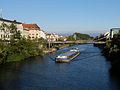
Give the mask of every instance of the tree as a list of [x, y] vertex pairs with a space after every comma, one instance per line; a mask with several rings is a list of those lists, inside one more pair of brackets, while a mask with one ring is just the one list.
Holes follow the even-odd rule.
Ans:
[[9, 27], [10, 27], [10, 33], [16, 33], [17, 32], [17, 28], [15, 24], [14, 26], [13, 22]]
[[10, 41], [11, 39], [11, 42], [16, 40], [20, 40], [21, 38], [21, 32], [17, 30], [17, 26], [12, 23], [9, 27], [10, 29], [11, 37]]
[[74, 35], [69, 36], [67, 40], [69, 41], [82, 40], [87, 40], [92, 39], [94, 38], [87, 34], [77, 33], [72, 34]]
[[40, 50], [42, 48], [46, 48], [47, 46], [47, 40], [43, 39], [45, 38], [40, 38], [38, 39], [38, 43]]
[[3, 22], [0, 26], [0, 29], [4, 31], [4, 40], [6, 40], [6, 39], [9, 34], [9, 25], [8, 25]]
[[8, 51], [9, 46], [4, 44], [0, 44], [0, 64], [3, 63], [5, 63], [7, 59]]

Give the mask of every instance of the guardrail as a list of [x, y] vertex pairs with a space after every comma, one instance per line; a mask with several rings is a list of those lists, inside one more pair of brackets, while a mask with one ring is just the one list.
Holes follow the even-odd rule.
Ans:
[[107, 43], [103, 41], [99, 41], [87, 40], [80, 40], [78, 41], [53, 41], [55, 42], [51, 41], [50, 43], [53, 44], [103, 44]]

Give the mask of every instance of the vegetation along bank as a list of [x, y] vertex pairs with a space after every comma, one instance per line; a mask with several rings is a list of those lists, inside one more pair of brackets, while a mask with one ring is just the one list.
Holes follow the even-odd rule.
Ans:
[[[4, 30], [4, 33], [6, 33], [5, 31], [6, 29], [10, 30], [10, 40], [6, 41], [6, 39], [2, 40], [0, 40], [0, 64], [3, 64], [7, 62], [19, 61], [24, 60], [24, 59], [29, 57], [34, 56], [45, 54], [55, 51], [59, 49], [61, 49], [72, 45], [73, 44], [66, 45], [62, 45], [64, 44], [60, 45], [59, 44], [55, 45], [51, 45], [53, 46], [49, 49], [48, 47], [47, 49], [47, 40], [43, 39], [44, 38], [41, 38], [37, 39], [39, 38], [33, 39], [31, 40], [30, 38], [26, 38], [22, 37], [20, 31], [18, 31], [16, 25], [13, 24], [9, 25], [8, 25], [4, 23], [0, 26], [1, 31], [2, 30]], [[73, 35], [69, 36], [67, 40], [69, 41], [69, 40], [73, 41], [76, 40], [80, 40], [80, 39], [84, 40], [93, 39], [93, 37], [88, 36], [90, 35], [78, 33], [74, 33]]]
[[103, 50], [104, 55], [108, 58], [109, 61], [111, 61], [112, 66], [111, 70], [115, 72], [115, 73], [119, 73], [120, 75], [120, 33], [114, 35], [112, 40], [108, 40], [106, 41], [106, 45], [104, 51]]
[[28, 39], [30, 38], [27, 39], [21, 36], [20, 30], [19, 32], [14, 24], [9, 25], [11, 26], [5, 25], [1, 25], [0, 28], [2, 28], [3, 31], [5, 27], [6, 28], [10, 28], [9, 29], [11, 33], [10, 39], [9, 42], [4, 39], [5, 40], [0, 40], [0, 64], [3, 64], [7, 62], [18, 61], [22, 60], [31, 56], [41, 55], [44, 48], [46, 48], [46, 40], [43, 39], [43, 38], [32, 40]]

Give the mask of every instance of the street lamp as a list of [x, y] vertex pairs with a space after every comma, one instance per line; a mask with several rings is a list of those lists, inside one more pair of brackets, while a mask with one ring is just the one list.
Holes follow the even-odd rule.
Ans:
[[49, 44], [51, 44], [50, 39], [50, 35], [48, 39], [49, 48], [49, 50], [51, 45]]

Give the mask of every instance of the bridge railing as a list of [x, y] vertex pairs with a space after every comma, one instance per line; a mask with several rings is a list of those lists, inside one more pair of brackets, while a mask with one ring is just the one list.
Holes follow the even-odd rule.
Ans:
[[102, 41], [98, 41], [88, 40], [78, 40], [76, 41], [57, 41], [51, 42], [49, 43], [56, 44], [96, 44], [96, 43], [100, 44], [104, 44], [106, 42]]

